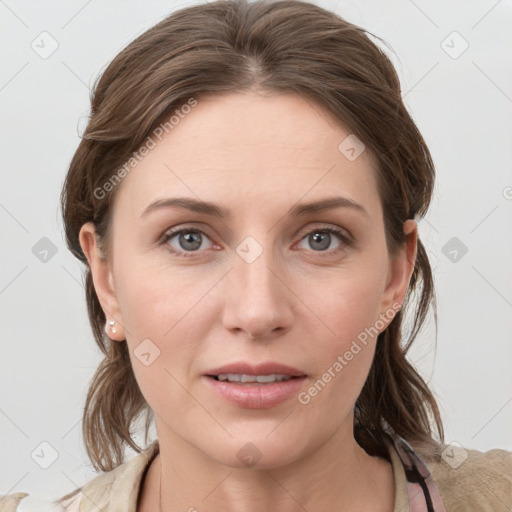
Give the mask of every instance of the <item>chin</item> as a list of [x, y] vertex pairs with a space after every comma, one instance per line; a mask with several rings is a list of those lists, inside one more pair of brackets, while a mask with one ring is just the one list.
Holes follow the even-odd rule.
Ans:
[[282, 467], [293, 463], [300, 459], [309, 451], [313, 451], [315, 447], [309, 447], [303, 443], [307, 439], [303, 436], [299, 439], [295, 439], [283, 431], [280, 436], [274, 433], [269, 435], [268, 432], [251, 435], [246, 433], [223, 442], [219, 440], [214, 451], [211, 446], [205, 447], [202, 451], [213, 460], [228, 467], [236, 469], [272, 469]]

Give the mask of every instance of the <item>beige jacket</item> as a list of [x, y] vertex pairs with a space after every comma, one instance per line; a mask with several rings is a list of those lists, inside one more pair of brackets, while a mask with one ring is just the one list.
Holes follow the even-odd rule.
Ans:
[[[391, 442], [386, 443], [395, 478], [395, 499], [394, 512], [460, 512], [512, 512], [512, 452], [496, 449], [485, 452], [474, 450], [465, 450], [458, 446], [448, 447], [443, 454], [443, 461], [436, 463], [428, 463], [417, 473], [404, 463], [404, 451]], [[99, 475], [87, 483], [65, 502], [65, 507], [44, 508], [45, 511], [56, 510], [71, 512], [136, 512], [136, 505], [144, 471], [158, 453], [158, 440], [155, 440], [147, 449], [130, 460], [111, 471]], [[27, 512], [44, 509], [30, 507], [30, 496], [26, 493], [19, 493], [0, 496], [0, 512]], [[430, 488], [433, 504], [429, 507], [428, 500], [420, 488]], [[417, 476], [420, 472], [423, 476], [432, 475], [419, 484]], [[440, 495], [440, 499], [436, 502], [435, 494]]]

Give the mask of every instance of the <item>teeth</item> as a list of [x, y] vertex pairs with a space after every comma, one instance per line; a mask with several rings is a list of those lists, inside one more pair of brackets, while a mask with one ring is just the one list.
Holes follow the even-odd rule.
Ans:
[[261, 383], [268, 383], [273, 382], [286, 381], [291, 379], [291, 377], [287, 375], [278, 374], [264, 375], [260, 375], [234, 374], [218, 374], [218, 380], [221, 381], [239, 382], [246, 383], [252, 383], [256, 382]]

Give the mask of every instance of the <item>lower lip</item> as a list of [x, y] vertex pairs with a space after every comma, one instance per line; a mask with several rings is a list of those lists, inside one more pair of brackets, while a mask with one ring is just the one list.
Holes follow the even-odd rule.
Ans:
[[250, 383], [246, 384], [215, 380], [214, 378], [205, 376], [207, 383], [215, 392], [228, 401], [240, 407], [255, 409], [271, 408], [298, 394], [299, 391], [302, 386], [307, 376], [293, 378], [287, 381], [283, 381], [263, 384], [259, 383]]

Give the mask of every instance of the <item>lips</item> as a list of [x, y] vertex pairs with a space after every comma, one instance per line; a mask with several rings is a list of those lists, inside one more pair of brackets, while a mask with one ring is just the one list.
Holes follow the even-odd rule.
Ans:
[[265, 409], [273, 407], [296, 396], [306, 381], [307, 375], [299, 369], [273, 362], [263, 363], [257, 365], [241, 362], [226, 365], [209, 370], [204, 374], [205, 384], [218, 396], [239, 407], [253, 409]]

